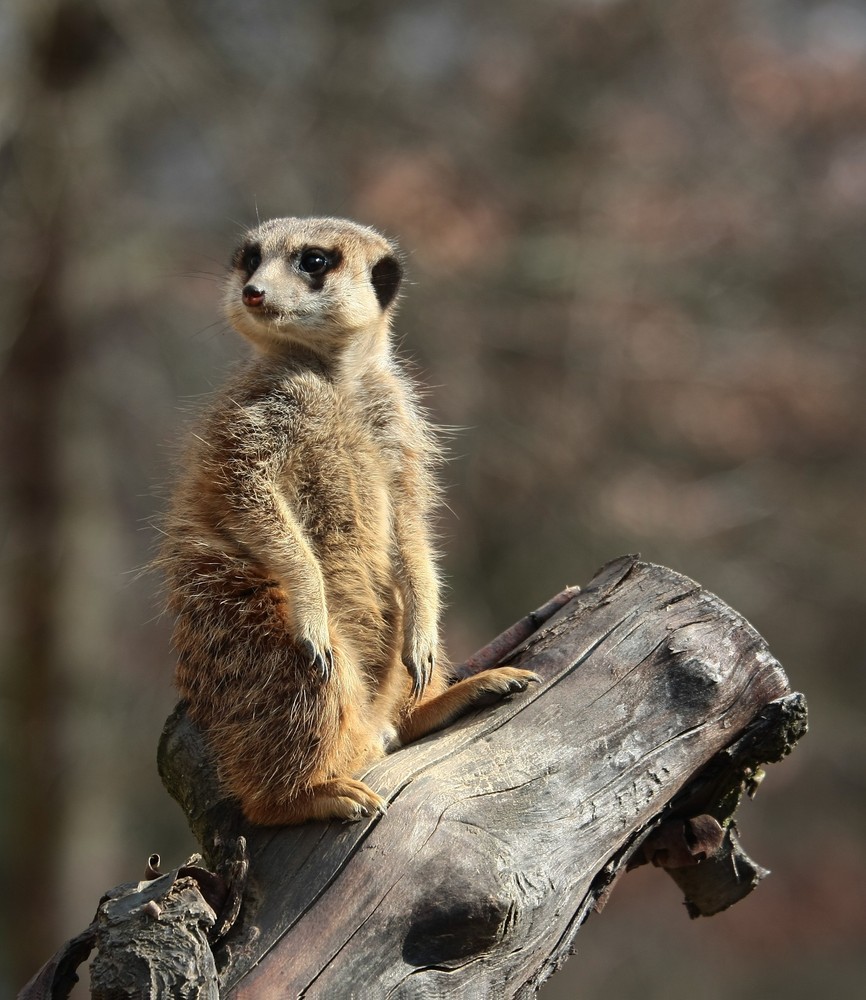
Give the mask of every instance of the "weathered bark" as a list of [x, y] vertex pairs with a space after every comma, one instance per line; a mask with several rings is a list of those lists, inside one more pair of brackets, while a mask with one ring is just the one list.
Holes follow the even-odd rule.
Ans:
[[91, 968], [91, 994], [94, 1000], [117, 1000], [138, 996], [197, 998], [201, 1000], [218, 1000], [219, 994], [216, 969], [207, 934], [216, 921], [216, 914], [203, 898], [196, 880], [188, 876], [177, 878], [173, 873], [133, 887], [119, 887], [99, 907], [96, 924], [96, 955]]
[[277, 831], [246, 827], [215, 784], [200, 737], [180, 710], [167, 722], [159, 762], [166, 786], [181, 802], [212, 866], [223, 865], [236, 900], [243, 865], [227, 856], [246, 836], [250, 866], [240, 918], [214, 948], [224, 997], [529, 997], [565, 959], [582, 920], [605, 903], [616, 878], [629, 867], [647, 862], [666, 867], [683, 888], [691, 915], [717, 913], [750, 891], [766, 873], [741, 851], [731, 819], [741, 794], [757, 787], [760, 764], [782, 758], [806, 729], [803, 696], [790, 694], [784, 673], [755, 629], [713, 595], [678, 573], [625, 556], [606, 567], [543, 626], [507, 656], [508, 662], [533, 668], [546, 680], [540, 688], [464, 719], [448, 730], [401, 750], [372, 768], [364, 778], [390, 802], [387, 814], [352, 826], [317, 824]]

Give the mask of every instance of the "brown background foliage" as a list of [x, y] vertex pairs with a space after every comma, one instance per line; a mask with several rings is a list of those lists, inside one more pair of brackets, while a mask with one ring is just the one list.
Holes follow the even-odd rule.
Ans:
[[0, 872], [4, 888], [0, 991], [8, 996], [63, 939], [86, 925], [104, 888], [139, 876], [151, 850], [178, 864], [192, 847], [178, 809], [161, 790], [153, 761], [160, 724], [172, 705], [172, 661], [155, 580], [139, 573], [154, 548], [153, 520], [187, 410], [244, 350], [219, 317], [220, 276], [236, 233], [261, 215], [329, 213], [355, 217], [401, 239], [411, 271], [398, 323], [404, 351], [415, 360], [437, 420], [452, 427], [448, 504], [441, 526], [450, 588], [449, 647], [457, 659], [568, 582], [582, 583], [609, 557], [635, 550], [693, 576], [749, 616], [810, 700], [814, 731], [741, 816], [747, 847], [775, 873], [752, 897], [721, 917], [689, 924], [673, 886], [654, 871], [631, 874], [578, 937], [579, 954], [546, 990], [548, 996], [684, 997], [853, 995], [863, 980], [866, 925], [864, 842], [864, 427], [866, 274], [866, 8], [854, 0], [605, 0], [363, 2], [16, 0], [0, 9], [0, 366], [3, 684], [0, 705]]

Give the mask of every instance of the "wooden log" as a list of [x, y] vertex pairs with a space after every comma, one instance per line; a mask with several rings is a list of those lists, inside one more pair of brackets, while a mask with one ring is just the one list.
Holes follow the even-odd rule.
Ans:
[[168, 726], [161, 756], [164, 780], [183, 803], [213, 864], [240, 831], [249, 844], [250, 878], [240, 919], [217, 951], [225, 997], [529, 997], [566, 958], [582, 920], [606, 900], [613, 882], [631, 861], [659, 861], [658, 848], [647, 857], [636, 854], [650, 833], [702, 817], [714, 818], [723, 836], [712, 843], [717, 859], [695, 863], [706, 851], [672, 869], [685, 887], [693, 913], [716, 912], [757, 885], [763, 869], [743, 865], [744, 878], [732, 878], [726, 858], [746, 859], [730, 831], [730, 816], [761, 763], [781, 758], [805, 730], [805, 702], [789, 692], [786, 676], [756, 631], [718, 598], [672, 570], [624, 557], [608, 565], [541, 628], [504, 659], [540, 673], [546, 683], [506, 703], [477, 713], [375, 765], [364, 778], [389, 802], [388, 814], [355, 825], [311, 824], [300, 828], [264, 830], [238, 824], [237, 812], [202, 775], [203, 746], [182, 716]]
[[[562, 592], [542, 612], [553, 615], [539, 630], [531, 615], [464, 664], [464, 674], [492, 664], [496, 658], [537, 671], [545, 683], [387, 757], [364, 777], [390, 803], [387, 813], [353, 825], [315, 823], [296, 828], [262, 829], [243, 824], [235, 804], [222, 795], [201, 736], [179, 708], [167, 722], [158, 757], [165, 785], [181, 803], [215, 876], [196, 864], [127, 889], [135, 905], [117, 902], [125, 893], [110, 893], [115, 912], [127, 913], [133, 942], [144, 918], [159, 919], [172, 885], [191, 918], [177, 921], [179, 938], [209, 923], [192, 904], [197, 890], [215, 918], [210, 937], [223, 997], [396, 998], [466, 997], [529, 998], [568, 956], [583, 919], [604, 905], [617, 878], [630, 867], [649, 862], [667, 870], [681, 886], [691, 916], [717, 913], [751, 891], [766, 873], [740, 847], [732, 817], [742, 794], [758, 786], [762, 764], [782, 759], [806, 730], [805, 700], [790, 692], [784, 672], [754, 628], [719, 599], [679, 573], [628, 556], [606, 565], [583, 591]], [[162, 995], [211, 996], [212, 973], [196, 930], [189, 959], [200, 978], [194, 981], [180, 970]], [[184, 970], [183, 940], [165, 947], [174, 969]], [[97, 959], [122, 982], [125, 964], [108, 955]], [[149, 996], [155, 970], [144, 967], [138, 995]], [[114, 923], [109, 951], [119, 950], [122, 933]], [[58, 952], [53, 962], [69, 976], [69, 958]], [[111, 983], [103, 976], [101, 996], [111, 997]], [[27, 998], [66, 994], [24, 991]], [[43, 990], [50, 974], [35, 978]]]

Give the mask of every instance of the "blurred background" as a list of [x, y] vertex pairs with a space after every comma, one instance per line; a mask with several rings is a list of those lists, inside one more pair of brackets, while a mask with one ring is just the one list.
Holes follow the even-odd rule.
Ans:
[[160, 617], [159, 581], [141, 571], [152, 555], [174, 448], [198, 402], [246, 350], [220, 317], [220, 279], [237, 233], [261, 215], [345, 214], [397, 237], [408, 254], [409, 278], [397, 326], [438, 422], [460, 428], [452, 439], [442, 531], [450, 593], [446, 638], [457, 660], [568, 583], [584, 584], [607, 559], [634, 550], [694, 577], [752, 620], [811, 704], [812, 732], [739, 814], [746, 848], [774, 873], [750, 898], [716, 919], [689, 922], [673, 882], [645, 868], [628, 876], [577, 937], [577, 954], [545, 989], [544, 997], [678, 998], [855, 996], [866, 972], [864, 724], [866, 313], [866, 4], [836, 0], [630, 0], [322, 1], [8, 0], [0, 9], [0, 551], [2, 555], [2, 699], [0, 703], [0, 995], [11, 996], [60, 943], [87, 925], [105, 888], [140, 876], [152, 850], [173, 867], [195, 849], [179, 809], [158, 783], [154, 748], [174, 700], [168, 620]]

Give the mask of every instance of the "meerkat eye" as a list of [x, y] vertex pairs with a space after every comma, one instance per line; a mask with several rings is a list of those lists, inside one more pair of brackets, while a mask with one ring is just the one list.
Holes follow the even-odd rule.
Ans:
[[298, 261], [298, 266], [300, 270], [312, 276], [318, 276], [323, 274], [332, 267], [334, 262], [332, 257], [326, 252], [317, 248], [311, 248], [304, 251], [301, 255]]
[[245, 248], [241, 257], [240, 264], [240, 268], [245, 272], [248, 278], [260, 267], [262, 260], [260, 250], [256, 246]]

